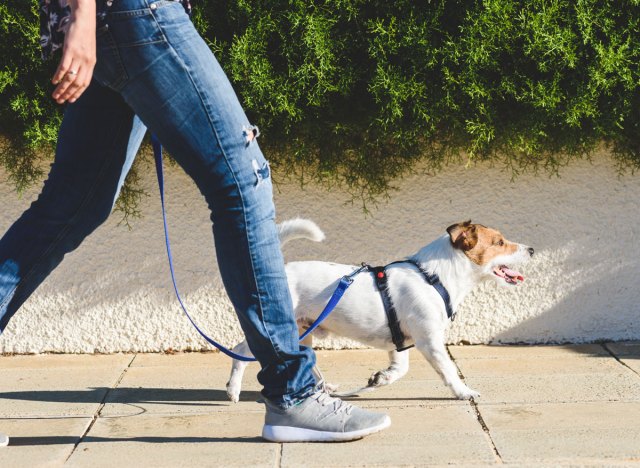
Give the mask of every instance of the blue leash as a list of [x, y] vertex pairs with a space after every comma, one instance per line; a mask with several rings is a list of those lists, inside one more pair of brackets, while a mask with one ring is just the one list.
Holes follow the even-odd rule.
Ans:
[[[160, 142], [155, 135], [152, 134], [151, 139], [153, 150], [160, 195], [166, 247], [170, 272], [175, 293], [181, 307], [188, 319], [200, 335], [209, 343], [228, 356], [234, 359], [247, 362], [256, 360], [255, 358], [239, 355], [230, 350], [209, 337], [198, 327], [188, 312], [183, 302], [178, 289], [175, 275], [168, 230], [164, 194], [164, 182], [162, 162], [162, 147]], [[314, 331], [329, 314], [333, 311], [348, 288], [352, 284], [354, 276], [367, 268], [364, 265], [350, 274], [342, 277], [332, 296], [319, 316], [304, 333], [300, 336], [299, 340], [301, 341]]]

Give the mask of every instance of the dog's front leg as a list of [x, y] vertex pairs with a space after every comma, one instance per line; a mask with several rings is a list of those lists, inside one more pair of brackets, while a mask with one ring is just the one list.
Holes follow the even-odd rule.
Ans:
[[[234, 359], [233, 362], [229, 380], [226, 385], [227, 393], [230, 400], [236, 404], [239, 400], [239, 396], [241, 391], [243, 374], [249, 362]], [[233, 352], [240, 355], [249, 357], [252, 356], [246, 340], [233, 347]]]
[[374, 373], [370, 378], [368, 382], [368, 387], [379, 387], [388, 385], [400, 379], [408, 372], [409, 366], [409, 354], [408, 350], [400, 352], [393, 350], [389, 352], [389, 357], [390, 363], [388, 368]]
[[416, 346], [434, 368], [440, 375], [447, 386], [449, 386], [457, 398], [467, 400], [481, 395], [467, 386], [460, 378], [458, 374], [457, 368], [450, 358], [448, 353], [444, 344], [444, 336], [440, 334], [436, 333], [423, 340], [416, 340]]

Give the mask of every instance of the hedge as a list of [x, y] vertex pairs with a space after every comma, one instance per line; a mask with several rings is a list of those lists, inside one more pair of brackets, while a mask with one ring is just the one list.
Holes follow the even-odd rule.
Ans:
[[[640, 166], [640, 0], [616, 1], [589, 0], [383, 1], [361, 0], [195, 0], [193, 21], [209, 43], [234, 84], [252, 121], [261, 127], [260, 143], [273, 165], [301, 177], [344, 186], [365, 200], [386, 192], [390, 181], [417, 166], [436, 171], [449, 162], [492, 160], [517, 174], [524, 171], [554, 172], [574, 158], [589, 157], [600, 144], [607, 144], [623, 168]], [[34, 181], [39, 158], [50, 158], [61, 111], [50, 99], [49, 79], [56, 62], [43, 63], [39, 58], [35, 2], [2, 0], [0, 7], [0, 39], [4, 59], [0, 69], [0, 132], [8, 138], [0, 150], [0, 161], [19, 188]]]

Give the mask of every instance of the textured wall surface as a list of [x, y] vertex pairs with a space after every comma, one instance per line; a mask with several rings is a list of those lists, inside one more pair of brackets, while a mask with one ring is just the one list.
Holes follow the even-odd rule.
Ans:
[[[524, 175], [511, 182], [511, 175], [489, 166], [451, 167], [434, 176], [414, 174], [396, 182], [397, 190], [367, 217], [358, 205], [344, 204], [350, 198], [344, 193], [308, 186], [302, 191], [296, 183], [279, 184], [276, 199], [279, 220], [300, 216], [314, 219], [328, 236], [322, 245], [298, 240], [285, 248], [286, 259], [320, 259], [337, 262], [382, 264], [411, 254], [440, 234], [449, 224], [468, 219], [500, 229], [508, 238], [537, 248], [533, 260], [521, 269], [527, 280], [517, 288], [499, 288], [490, 283], [479, 287], [467, 297], [449, 334], [449, 342], [537, 343], [640, 339], [640, 260], [636, 252], [640, 222], [640, 175], [618, 176], [613, 162], [604, 154], [593, 161], [575, 163], [561, 171], [561, 178]], [[135, 220], [131, 231], [119, 224], [118, 212], [63, 262], [16, 315], [0, 340], [0, 352], [99, 352], [207, 349], [180, 311], [172, 290], [164, 248], [161, 218], [153, 171], [149, 166], [145, 182], [149, 196], [143, 200], [143, 219]], [[231, 346], [242, 337], [218, 276], [205, 203], [187, 177], [178, 168], [168, 171], [167, 192], [171, 234], [179, 284], [184, 298], [197, 322], [215, 338]], [[36, 195], [35, 190], [19, 198], [0, 173], [0, 231], [4, 232]], [[359, 346], [349, 340], [330, 338], [319, 343], [327, 347]]]

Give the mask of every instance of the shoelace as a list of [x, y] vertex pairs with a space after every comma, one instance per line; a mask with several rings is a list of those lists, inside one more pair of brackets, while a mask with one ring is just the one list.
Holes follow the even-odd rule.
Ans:
[[354, 406], [344, 401], [340, 398], [332, 397], [326, 385], [326, 381], [320, 370], [316, 365], [312, 371], [316, 379], [318, 392], [311, 397], [315, 397], [318, 402], [323, 406], [334, 404], [333, 413], [338, 414], [343, 412], [348, 415], [350, 415], [354, 407]]
[[350, 404], [344, 401], [339, 398], [331, 397], [329, 393], [323, 388], [317, 394], [316, 400], [323, 406], [333, 404], [333, 413], [338, 414], [344, 412], [349, 416], [354, 407]]

